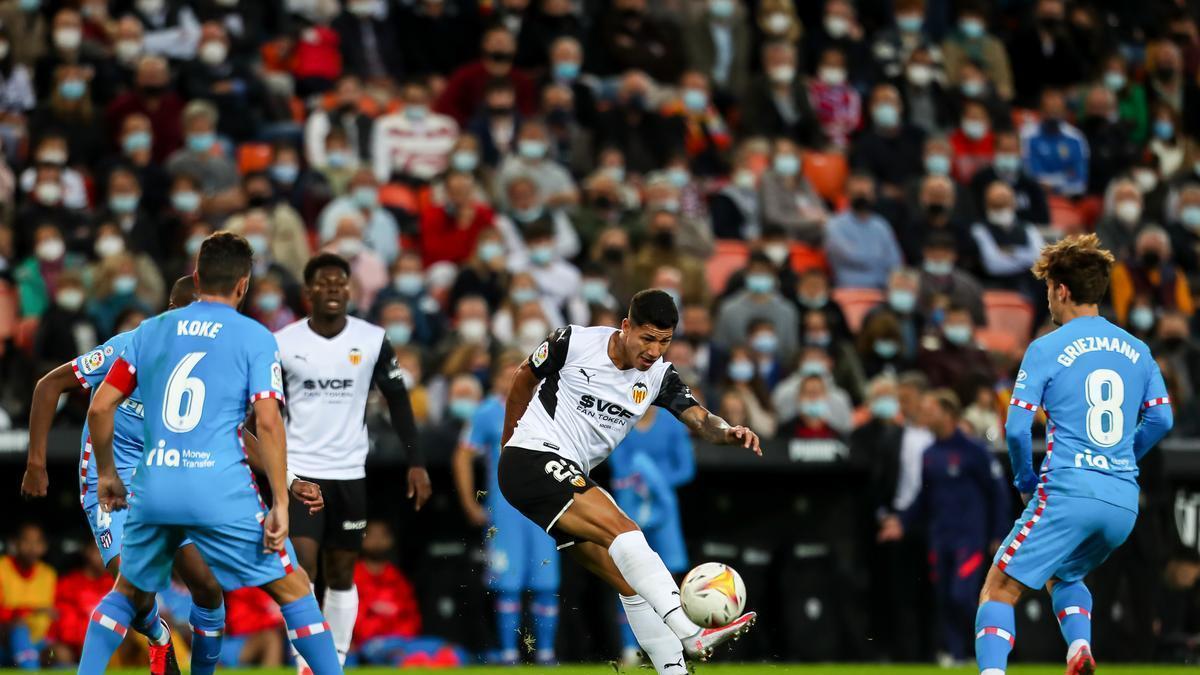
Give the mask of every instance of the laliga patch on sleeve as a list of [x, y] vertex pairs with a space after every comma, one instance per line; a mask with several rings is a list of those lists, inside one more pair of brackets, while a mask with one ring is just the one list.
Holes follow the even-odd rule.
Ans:
[[543, 342], [537, 349], [531, 359], [531, 362], [534, 367], [540, 367], [547, 360], [549, 353], [549, 346], [548, 342]]
[[105, 357], [104, 352], [99, 348], [88, 353], [82, 357], [82, 371], [86, 374], [90, 374], [102, 367], [105, 361]]
[[271, 369], [271, 382], [272, 388], [282, 391], [283, 387], [283, 382], [281, 366], [278, 362], [273, 362]]

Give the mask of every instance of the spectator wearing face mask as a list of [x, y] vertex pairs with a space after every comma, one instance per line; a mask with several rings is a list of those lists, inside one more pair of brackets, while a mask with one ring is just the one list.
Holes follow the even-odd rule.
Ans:
[[872, 378], [882, 373], [895, 375], [911, 367], [913, 359], [904, 357], [903, 335], [899, 321], [893, 313], [880, 312], [864, 320], [856, 341], [856, 347], [865, 377]]
[[1035, 4], [1029, 21], [1009, 40], [1008, 45], [1014, 79], [1015, 105], [1030, 106], [1035, 104], [1043, 87], [1065, 87], [1082, 81], [1087, 68], [1081, 49], [1072, 36], [1066, 22], [1066, 3], [1062, 0], [1039, 0]]
[[93, 100], [101, 105], [111, 99], [113, 86], [115, 82], [111, 59], [104, 46], [93, 41], [85, 39], [83, 19], [79, 11], [69, 7], [63, 7], [53, 13], [48, 50], [38, 58], [34, 67], [34, 79], [35, 91], [45, 94], [54, 90], [60, 68], [65, 66], [78, 68], [90, 74], [93, 80]]
[[752, 351], [743, 344], [730, 348], [727, 364], [719, 385], [724, 396], [732, 394], [740, 400], [741, 405], [746, 411], [747, 423], [756, 429], [760, 429], [763, 437], [771, 438], [775, 435], [777, 420], [771, 407], [770, 397], [766, 385], [757, 369]]
[[411, 344], [418, 345], [415, 339], [415, 323], [412, 311], [407, 303], [399, 299], [377, 299], [376, 306], [378, 310], [374, 315], [374, 322], [385, 329], [389, 344], [396, 348], [404, 347]]
[[981, 216], [985, 208], [987, 188], [998, 180], [1007, 184], [1014, 194], [1017, 207], [1017, 215], [1020, 220], [1037, 224], [1049, 224], [1050, 217], [1046, 191], [1026, 168], [1022, 155], [1022, 145], [1019, 137], [1014, 131], [999, 131], [995, 133], [993, 158], [991, 166], [977, 171], [971, 181], [970, 186], [971, 203], [976, 207], [975, 217]]
[[713, 235], [721, 239], [755, 240], [762, 232], [762, 208], [758, 186], [759, 177], [770, 162], [771, 147], [766, 139], [752, 137], [741, 142], [734, 156], [734, 165], [730, 181], [709, 197], [709, 210], [711, 214]]
[[188, 104], [183, 113], [183, 125], [186, 135], [186, 146], [171, 155], [166, 164], [168, 171], [174, 176], [184, 173], [197, 177], [200, 182], [205, 200], [205, 211], [221, 213], [232, 211], [242, 206], [242, 197], [239, 187], [239, 178], [236, 165], [225, 153], [217, 137], [218, 116], [216, 107], [203, 100], [194, 100]]
[[492, 228], [488, 228], [479, 232], [475, 240], [475, 246], [470, 257], [460, 266], [458, 274], [451, 289], [448, 302], [449, 306], [456, 306], [459, 299], [470, 296], [479, 296], [485, 299], [490, 310], [495, 310], [503, 300], [504, 289], [508, 283], [505, 246], [499, 232]]
[[930, 237], [941, 234], [951, 237], [955, 242], [962, 265], [969, 268], [978, 257], [967, 225], [973, 217], [970, 213], [972, 206], [959, 207], [959, 197], [969, 201], [970, 196], [965, 188], [960, 188], [945, 175], [929, 175], [921, 179], [907, 219], [903, 221], [904, 227], [899, 236], [906, 260], [915, 261], [922, 259], [921, 247]]
[[421, 81], [410, 81], [402, 87], [403, 109], [377, 118], [373, 128], [371, 146], [372, 163], [377, 178], [382, 184], [395, 180], [415, 185], [425, 184], [446, 170], [451, 149], [459, 132], [458, 126], [451, 117], [431, 112], [429, 88]]
[[66, 270], [59, 276], [57, 288], [41, 317], [33, 344], [33, 356], [38, 372], [47, 372], [57, 366], [67, 362], [99, 343], [97, 330], [93, 322], [83, 310], [87, 299], [87, 292], [80, 270]]
[[860, 93], [847, 82], [847, 67], [845, 54], [836, 48], [829, 48], [821, 53], [815, 79], [811, 79], [808, 84], [808, 93], [823, 135], [835, 147], [844, 149], [850, 146], [850, 136], [856, 132], [862, 122], [862, 103]]
[[321, 250], [336, 253], [350, 262], [351, 270], [350, 306], [352, 311], [360, 311], [371, 307], [377, 294], [387, 286], [389, 278], [387, 264], [380, 255], [367, 244], [367, 224], [361, 212], [357, 210], [346, 210], [339, 213], [333, 221], [333, 230]]
[[[553, 84], [569, 88], [571, 95], [575, 117], [584, 128], [595, 130], [598, 112], [597, 103], [596, 80], [589, 74], [584, 74], [582, 68], [584, 60], [583, 46], [578, 38], [564, 34], [548, 45], [549, 65], [542, 82], [543, 87]], [[547, 8], [551, 6], [557, 8], [561, 5], [567, 5], [566, 0], [545, 0], [544, 4]], [[572, 22], [575, 17], [571, 14]]]
[[839, 432], [834, 429], [830, 422], [831, 410], [824, 378], [818, 373], [802, 378], [797, 398], [795, 417], [784, 421], [779, 427], [778, 437], [789, 440], [832, 440], [841, 438]]
[[379, 256], [385, 265], [389, 265], [398, 256], [400, 228], [394, 216], [379, 204], [378, 183], [374, 174], [369, 168], [362, 167], [355, 174], [348, 187], [348, 194], [333, 200], [322, 211], [318, 220], [318, 232], [322, 242], [326, 243], [331, 240], [339, 223], [346, 214], [353, 213], [365, 223], [363, 240], [367, 248]]
[[676, 214], [679, 225], [677, 243], [680, 250], [702, 259], [711, 255], [714, 245], [714, 238], [701, 193], [702, 187], [699, 181], [687, 168], [681, 158], [669, 164], [665, 170], [647, 174], [642, 187], [642, 197], [643, 213], [647, 215], [645, 219], [636, 223], [631, 233], [636, 238], [642, 237], [649, 226], [649, 214], [660, 209]]
[[750, 70], [751, 30], [748, 16], [742, 5], [734, 0], [706, 0], [685, 19], [683, 27], [683, 41], [689, 66], [703, 74], [712, 82], [713, 95], [718, 105], [723, 105], [723, 101], [739, 101], [744, 96], [748, 82]]
[[951, 305], [944, 310], [939, 332], [932, 332], [921, 339], [921, 348], [916, 360], [918, 369], [925, 373], [932, 386], [949, 388], [969, 399], [973, 398], [973, 383], [982, 379], [986, 382], [992, 375], [987, 353], [976, 345], [974, 337], [975, 323], [966, 307]]
[[1136, 298], [1147, 298], [1157, 310], [1177, 312], [1189, 317], [1195, 312], [1187, 276], [1174, 263], [1169, 238], [1165, 230], [1156, 226], [1147, 226], [1139, 232], [1130, 254], [1119, 258], [1118, 263], [1114, 265], [1110, 290], [1113, 310], [1118, 322], [1124, 326], [1127, 322], [1131, 306]]
[[506, 155], [516, 150], [517, 136], [524, 116], [515, 106], [516, 92], [511, 82], [504, 79], [493, 79], [486, 84], [483, 93], [483, 105], [470, 119], [463, 129], [475, 138], [478, 146], [475, 164], [490, 169], [496, 168]]
[[27, 68], [32, 68], [45, 51], [48, 43], [47, 35], [48, 23], [42, 9], [40, 0], [16, 0], [0, 4], [0, 24], [10, 33], [11, 51], [15, 62]]
[[[130, 156], [149, 147], [153, 164], [161, 164], [182, 145], [184, 138], [182, 124], [185, 101], [171, 88], [171, 74], [167, 61], [160, 56], [146, 55], [137, 59], [134, 88], [119, 95], [109, 104], [106, 113], [110, 138], [119, 141], [120, 148]], [[127, 119], [133, 116], [144, 116], [149, 125], [139, 123], [131, 127]]]
[[884, 302], [871, 309], [863, 321], [877, 314], [887, 314], [892, 316], [896, 321], [901, 333], [901, 353], [903, 358], [910, 361], [916, 357], [920, 339], [924, 332], [925, 324], [924, 315], [918, 311], [918, 302], [920, 291], [920, 274], [912, 268], [902, 267], [896, 269], [889, 275]]
[[1088, 144], [1089, 153], [1088, 176], [1088, 194], [1101, 195], [1114, 178], [1125, 173], [1144, 152], [1143, 147], [1132, 139], [1133, 129], [1120, 119], [1114, 94], [1107, 87], [1095, 86], [1088, 90], [1085, 105], [1084, 117], [1080, 125]]
[[595, 22], [587, 51], [587, 70], [602, 75], [613, 75], [630, 70], [641, 70], [658, 82], [675, 82], [684, 68], [686, 56], [679, 30], [676, 23], [647, 12], [647, 0], [616, 0]]
[[239, 234], [245, 234], [245, 223], [252, 213], [266, 221], [267, 237], [264, 248], [262, 242], [255, 249], [257, 254], [264, 250], [269, 252], [272, 261], [288, 271], [294, 279], [302, 279], [304, 266], [312, 254], [304, 223], [299, 214], [285, 199], [276, 199], [269, 175], [264, 173], [249, 173], [243, 179], [243, 187], [249, 208], [247, 212], [235, 215], [224, 222], [223, 229]]
[[464, 65], [453, 72], [433, 106], [437, 112], [451, 116], [460, 125], [464, 125], [479, 112], [485, 101], [485, 90], [489, 82], [496, 79], [507, 80], [512, 86], [515, 96], [514, 104], [522, 115], [531, 115], [537, 107], [533, 83], [525, 73], [512, 65], [516, 54], [516, 42], [512, 33], [504, 26], [493, 26], [483, 34], [480, 60]]
[[881, 79], [898, 79], [903, 75], [904, 65], [915, 50], [922, 49], [929, 53], [931, 60], [930, 66], [934, 69], [936, 79], [943, 79], [941, 50], [937, 43], [930, 39], [925, 29], [924, 22], [926, 13], [924, 0], [898, 0], [894, 3], [895, 21], [894, 25], [875, 32], [871, 50], [874, 57], [876, 71]]
[[1193, 139], [1200, 135], [1200, 122], [1196, 119], [1200, 110], [1200, 87], [1184, 69], [1182, 56], [1178, 46], [1168, 40], [1162, 40], [1147, 47], [1147, 63], [1151, 68], [1148, 92], [1150, 106], [1161, 104], [1168, 106], [1182, 122], [1182, 131]]
[[[1200, 384], [1200, 347], [1192, 333], [1189, 317], [1179, 312], [1168, 311], [1159, 316], [1154, 337], [1150, 342], [1163, 373], [1172, 373], [1177, 383], [1172, 402], [1182, 410], [1197, 411], [1196, 387]], [[1189, 416], [1180, 414], [1180, 419], [1189, 419]], [[1192, 421], [1192, 429], [1196, 429], [1196, 423]]]
[[48, 130], [38, 138], [30, 163], [19, 173], [19, 186], [21, 194], [34, 197], [38, 202], [37, 196], [31, 194], [35, 186], [39, 168], [57, 170], [62, 190], [60, 202], [63, 207], [74, 210], [85, 209], [89, 206], [88, 187], [83, 173], [70, 165], [70, 155], [67, 137], [57, 130]]
[[101, 217], [98, 221], [93, 251], [96, 262], [89, 267], [87, 278], [97, 279], [104, 274], [104, 262], [116, 256], [127, 256], [133, 261], [134, 275], [137, 281], [137, 293], [142, 305], [152, 308], [165, 307], [166, 293], [167, 289], [157, 260], [150, 253], [133, 248], [130, 244], [128, 236], [117, 222], [105, 220]]
[[1044, 241], [1036, 226], [1017, 218], [1014, 191], [1005, 183], [997, 181], [986, 189], [984, 218], [971, 226], [971, 233], [980, 254], [980, 279], [985, 287], [1023, 292], [1031, 298], [1037, 298], [1039, 294], [1034, 287], [1030, 270], [1040, 253]]
[[528, 253], [528, 263], [525, 267], [514, 270], [527, 272], [534, 280], [540, 297], [548, 301], [555, 307], [563, 307], [567, 302], [578, 294], [580, 286], [580, 274], [578, 268], [562, 259], [557, 252], [554, 232], [549, 223], [536, 223], [525, 231], [525, 242]]
[[[771, 225], [764, 228], [761, 238], [752, 243], [752, 250], [766, 256], [774, 267], [780, 293], [789, 300], [794, 300], [794, 293], [798, 280], [798, 276], [790, 263], [791, 253], [791, 241], [784, 229], [776, 225]], [[720, 297], [722, 300], [736, 294], [745, 288], [745, 279], [748, 269], [736, 270], [726, 281], [725, 287]]]
[[854, 173], [847, 182], [848, 208], [828, 221], [826, 233], [826, 255], [834, 274], [835, 283], [839, 287], [883, 288], [891, 271], [903, 263], [900, 248], [890, 225], [875, 211], [875, 184], [870, 175]]
[[956, 240], [946, 233], [933, 233], [926, 239], [923, 249], [918, 310], [927, 322], [938, 323], [948, 307], [959, 306], [967, 308], [976, 326], [985, 326], [986, 320], [982, 299], [982, 289], [977, 281], [960, 267]]
[[645, 287], [637, 285], [634, 273], [635, 255], [630, 242], [630, 237], [627, 231], [618, 227], [610, 227], [600, 232], [590, 251], [590, 259], [602, 269], [609, 283], [609, 287], [620, 303], [627, 303], [633, 294]]
[[[582, 48], [579, 41], [583, 39], [585, 34], [584, 22], [578, 7], [568, 0], [534, 0], [523, 18], [518, 38], [516, 65], [523, 68], [538, 70], [555, 70], [555, 64], [563, 61], [555, 59], [555, 49], [565, 41], [572, 41], [578, 54], [576, 66], [582, 65]], [[559, 79], [565, 83], [576, 78], [568, 77]], [[573, 72], [576, 77], [580, 71], [577, 67]], [[560, 72], [563, 76], [570, 73]]]
[[[299, 279], [303, 278], [303, 268], [296, 274], [276, 256], [276, 252], [283, 254], [286, 259], [296, 257], [295, 234], [288, 234], [288, 225], [284, 224], [282, 232], [277, 229], [282, 224], [274, 219], [269, 209], [254, 207], [226, 222], [226, 229], [240, 234], [246, 238], [254, 254], [251, 272], [254, 280], [269, 276], [273, 277], [283, 290], [283, 303], [298, 311], [303, 307]], [[303, 245], [307, 251], [307, 238], [303, 239]]]
[[[104, 339], [116, 333], [118, 317], [127, 310], [137, 310], [148, 316], [160, 307], [162, 284], [161, 276], [157, 280], [159, 288], [143, 288], [140, 282], [136, 258], [122, 251], [99, 260], [94, 275], [92, 296], [86, 310], [95, 323], [101, 335]], [[151, 293], [159, 291], [159, 297], [151, 298]]]
[[594, 142], [597, 147], [614, 147], [621, 151], [625, 159], [626, 168], [630, 173], [644, 174], [664, 166], [670, 157], [682, 150], [684, 133], [678, 119], [668, 119], [658, 112], [654, 105], [655, 94], [653, 82], [641, 71], [628, 71], [620, 77], [613, 107], [599, 114]]
[[430, 202], [422, 208], [419, 218], [422, 254], [426, 266], [441, 261], [448, 261], [460, 265], [476, 251], [476, 241], [481, 232], [493, 226], [494, 214], [488, 203], [477, 200], [478, 189], [471, 173], [452, 172], [445, 177], [445, 193], [443, 202]]
[[942, 43], [947, 83], [957, 89], [963, 81], [962, 72], [967, 62], [973, 62], [980, 65], [1000, 98], [1007, 101], [1013, 98], [1013, 76], [1008, 54], [1002, 41], [988, 30], [988, 6], [977, 0], [958, 4], [958, 20], [955, 28]]
[[31, 118], [29, 124], [29, 135], [37, 139], [52, 129], [67, 139], [68, 153], [72, 161], [78, 165], [92, 167], [97, 162], [107, 149], [102, 139], [104, 128], [102, 111], [92, 101], [89, 94], [94, 76], [83, 65], [65, 64], [57, 67], [53, 75], [52, 88], [36, 115]]
[[584, 125], [579, 118], [575, 107], [573, 89], [567, 85], [558, 83], [551, 83], [542, 88], [540, 99], [541, 103], [540, 112], [545, 122], [548, 142], [550, 150], [549, 154], [570, 171], [573, 176], [585, 174], [595, 166], [595, 154], [592, 147], [592, 131]]
[[949, 137], [953, 152], [952, 176], [958, 184], [969, 184], [975, 174], [992, 164], [995, 152], [995, 140], [987, 110], [980, 102], [968, 101], [963, 104], [961, 122]]
[[1066, 108], [1063, 94], [1059, 90], [1047, 89], [1041, 95], [1040, 122], [1027, 124], [1021, 131], [1022, 152], [1028, 172], [1049, 193], [1066, 197], [1077, 197], [1084, 193], [1088, 184], [1088, 164], [1090, 151], [1087, 139], [1079, 130], [1065, 120]]
[[903, 105], [898, 90], [890, 84], [880, 84], [872, 90], [870, 105], [871, 125], [856, 137], [851, 147], [850, 165], [873, 176], [878, 183], [881, 193], [892, 198], [899, 196], [901, 186], [905, 184], [909, 176], [919, 174], [922, 168], [923, 134], [920, 130], [904, 121]]
[[827, 421], [832, 428], [840, 434], [849, 433], [852, 427], [854, 405], [849, 394], [837, 384], [834, 378], [833, 360], [823, 347], [809, 346], [803, 349], [800, 356], [799, 366], [776, 384], [771, 391], [771, 397], [774, 408], [779, 418], [785, 420], [795, 417], [797, 413], [797, 400], [803, 381], [814, 375], [822, 377], [825, 381], [829, 411]]
[[[267, 187], [271, 189], [265, 193], [269, 198], [265, 201], [260, 201], [259, 206], [280, 204], [288, 207], [298, 218], [301, 213], [309, 214], [315, 211], [315, 205], [328, 199], [329, 192], [321, 176], [302, 164], [299, 150], [289, 141], [283, 140], [272, 143], [270, 164], [266, 168]], [[247, 201], [250, 193], [247, 189]]]
[[783, 377], [783, 365], [779, 358], [779, 342], [771, 322], [763, 319], [757, 319], [750, 324], [747, 330], [747, 344], [759, 373], [763, 379], [768, 391], [773, 390]]
[[35, 230], [43, 224], [53, 224], [59, 231], [70, 251], [85, 252], [90, 246], [92, 230], [80, 211], [66, 207], [63, 202], [64, 191], [61, 170], [55, 165], [40, 164], [35, 168], [34, 181], [30, 194], [22, 207], [18, 210], [13, 229], [13, 244], [15, 255], [22, 256], [33, 252]]
[[1181, 269], [1187, 273], [1194, 283], [1200, 273], [1200, 185], [1187, 185], [1179, 192], [1178, 206], [1167, 228], [1175, 258]]
[[209, 101], [217, 110], [219, 122], [217, 129], [221, 135], [239, 142], [248, 140], [255, 136], [265, 121], [266, 101], [266, 90], [256, 74], [229, 54], [229, 37], [223, 25], [211, 21], [203, 24], [197, 60], [185, 63], [180, 78], [182, 92], [188, 99], [201, 99]]
[[881, 514], [890, 512], [895, 496], [896, 484], [899, 472], [899, 453], [901, 442], [900, 410], [896, 378], [885, 375], [873, 379], [867, 386], [867, 400], [868, 420], [849, 434], [850, 458], [857, 464], [868, 467], [870, 472], [869, 487], [872, 520], [871, 535], [873, 541], [875, 532], [874, 522]]
[[524, 233], [538, 222], [549, 223], [555, 234], [555, 245], [558, 255], [565, 259], [573, 258], [580, 250], [579, 238], [565, 212], [560, 209], [549, 209], [541, 199], [536, 181], [527, 174], [518, 174], [502, 185], [508, 202], [507, 212], [496, 216], [495, 226], [502, 233], [509, 256], [509, 266], [513, 269], [520, 268], [526, 264], [529, 254], [526, 246]]
[[357, 165], [360, 157], [370, 157], [371, 127], [374, 119], [382, 110], [376, 101], [364, 93], [360, 79], [352, 74], [339, 78], [332, 92], [327, 92], [309, 114], [304, 124], [304, 150], [307, 163], [314, 167], [324, 167], [332, 165], [326, 155], [331, 133], [339, 132], [348, 155], [331, 163], [341, 166]]
[[636, 210], [637, 202], [631, 204], [622, 188], [622, 181], [617, 179], [618, 174], [624, 180], [624, 168], [619, 166], [619, 170], [600, 168], [583, 180], [583, 191], [581, 202], [572, 215], [572, 220], [585, 248], [590, 248], [596, 240], [600, 232], [610, 227], [620, 227], [626, 230], [632, 230], [640, 224], [640, 218]]
[[[343, 11], [333, 21], [331, 27], [337, 34], [339, 39], [337, 45], [344, 63], [345, 71], [365, 80], [400, 79], [405, 73], [403, 54], [404, 41], [400, 37], [399, 26], [394, 17], [387, 16], [387, 11], [378, 11], [381, 4], [374, 0], [349, 0], [344, 4]], [[432, 45], [431, 36], [421, 40]]]
[[1169, 180], [1182, 176], [1190, 182], [1194, 180], [1192, 169], [1187, 160], [1196, 155], [1194, 140], [1184, 136], [1181, 122], [1169, 106], [1159, 103], [1152, 108], [1150, 115], [1150, 139], [1145, 148], [1152, 157], [1160, 174]]
[[794, 357], [799, 346], [797, 333], [798, 317], [795, 307], [781, 295], [777, 288], [777, 272], [775, 266], [764, 253], [752, 253], [745, 275], [745, 290], [729, 297], [720, 304], [712, 341], [717, 348], [730, 348], [745, 341], [750, 324], [757, 319], [765, 319], [771, 322], [778, 338], [778, 356], [784, 362], [789, 362]]
[[133, 14], [146, 26], [145, 41], [145, 48], [148, 53], [159, 55], [176, 60], [186, 60], [195, 58], [201, 35], [201, 26], [191, 7], [177, 0], [136, 0], [133, 5]]
[[1147, 224], [1144, 214], [1142, 195], [1134, 182], [1128, 179], [1117, 179], [1110, 184], [1105, 200], [1105, 214], [1097, 224], [1096, 229], [1101, 245], [1119, 259], [1129, 256], [1139, 233]]
[[296, 321], [297, 317], [291, 308], [286, 305], [282, 287], [275, 278], [268, 276], [258, 280], [253, 289], [247, 302], [247, 309], [250, 316], [258, 321], [273, 332], [279, 330]]
[[99, 212], [99, 222], [113, 222], [128, 242], [131, 250], [149, 255], [153, 260], [166, 260], [166, 243], [162, 238], [162, 226], [153, 213], [143, 206], [143, 191], [136, 173], [130, 167], [120, 166], [108, 174], [107, 198]]
[[445, 332], [445, 328], [440, 306], [430, 294], [427, 285], [421, 255], [415, 251], [406, 250], [402, 252], [391, 268], [391, 283], [380, 291], [369, 314], [378, 315], [381, 311], [382, 303], [396, 301], [403, 302], [410, 310], [413, 320], [413, 340], [424, 345], [431, 345], [441, 339]]
[[940, 69], [933, 53], [928, 48], [920, 47], [911, 52], [907, 59], [901, 76], [892, 81], [899, 91], [902, 98], [906, 121], [912, 126], [925, 134], [940, 134], [953, 125], [954, 113], [951, 96], [944, 90], [940, 76]]
[[799, 148], [788, 139], [778, 139], [775, 143], [770, 169], [763, 174], [760, 188], [764, 228], [770, 225], [782, 227], [789, 236], [816, 248], [824, 240], [824, 227], [827, 214], [823, 202], [801, 172], [802, 156]]
[[1130, 77], [1130, 65], [1124, 56], [1117, 51], [1104, 58], [1097, 82], [1113, 93], [1117, 104], [1118, 118], [1130, 127], [1132, 141], [1140, 146], [1145, 143], [1152, 133], [1145, 89], [1142, 84]]
[[0, 134], [11, 158], [15, 157], [15, 149], [20, 138], [19, 123], [24, 122], [27, 115], [37, 106], [31, 70], [19, 60], [11, 24], [5, 21], [0, 24], [0, 53], [0, 112], [8, 122], [0, 127]]
[[691, 254], [680, 250], [680, 218], [676, 213], [661, 208], [650, 212], [648, 217], [646, 235], [647, 240], [641, 247], [633, 261], [634, 284], [644, 288], [649, 286], [654, 271], [662, 266], [670, 266], [678, 268], [683, 273], [683, 297], [686, 302], [702, 302], [708, 299], [708, 288], [703, 265]]
[[[829, 348], [835, 340], [842, 341], [851, 336], [844, 314], [839, 306], [830, 296], [831, 280], [824, 269], [813, 267], [801, 272], [795, 285], [794, 298], [798, 311], [802, 314], [801, 341], [804, 345], [815, 344], [823, 348]], [[814, 342], [809, 340], [807, 324], [803, 323], [810, 312], [819, 312], [823, 318], [820, 327], [822, 334], [820, 340]]]
[[796, 46], [786, 41], [771, 41], [762, 46], [762, 72], [750, 81], [745, 99], [741, 129], [743, 133], [750, 132], [762, 134], [772, 138], [786, 138], [803, 147], [819, 147], [824, 141], [819, 124], [809, 99], [805, 75], [799, 68]]
[[451, 322], [452, 328], [436, 345], [435, 360], [441, 363], [445, 356], [465, 345], [477, 345], [489, 351], [495, 351], [500, 348], [497, 343], [498, 337], [491, 332], [490, 327], [488, 306], [483, 297], [466, 295], [460, 298], [455, 306]]
[[546, 125], [538, 120], [527, 120], [521, 127], [511, 152], [501, 161], [495, 181], [500, 188], [500, 206], [508, 206], [505, 189], [516, 177], [526, 177], [532, 180], [537, 188], [539, 201], [549, 208], [559, 208], [576, 204], [580, 197], [571, 174], [551, 155], [553, 150]]

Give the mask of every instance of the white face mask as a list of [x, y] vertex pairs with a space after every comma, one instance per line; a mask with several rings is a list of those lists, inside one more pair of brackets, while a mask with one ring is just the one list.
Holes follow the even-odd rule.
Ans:
[[487, 335], [488, 329], [487, 323], [481, 319], [467, 319], [460, 322], [458, 326], [458, 332], [465, 341], [479, 343], [484, 341]]
[[768, 70], [768, 75], [772, 82], [779, 84], [791, 83], [794, 79], [796, 70], [794, 66], [788, 65], [774, 66]]
[[824, 20], [824, 27], [826, 32], [833, 38], [841, 38], [849, 33], [851, 26], [850, 22], [845, 18], [838, 16], [827, 16]]
[[770, 244], [763, 247], [763, 253], [776, 265], [782, 265], [788, 258], [790, 254], [790, 247], [786, 244]]
[[767, 17], [766, 24], [766, 28], [770, 33], [778, 35], [783, 33], [791, 27], [792, 23], [788, 15], [782, 12], [776, 12]]
[[62, 258], [65, 253], [65, 245], [62, 239], [56, 238], [43, 241], [36, 246], [35, 252], [38, 258], [45, 262], [53, 262]]
[[63, 50], [74, 50], [78, 48], [82, 41], [82, 30], [75, 28], [63, 28], [54, 31], [53, 36], [54, 43], [57, 48]]
[[362, 239], [346, 238], [339, 239], [335, 247], [340, 255], [347, 259], [352, 259], [358, 256], [364, 250], [364, 245]]
[[155, 15], [163, 11], [165, 7], [165, 0], [137, 0], [136, 5], [141, 12], [148, 15]]
[[821, 81], [828, 85], [835, 86], [844, 84], [846, 79], [846, 72], [844, 68], [830, 67], [821, 67], [818, 74]]
[[34, 193], [39, 202], [45, 205], [58, 205], [62, 197], [62, 187], [56, 183], [40, 183], [34, 188]]
[[537, 319], [531, 319], [524, 322], [520, 327], [518, 339], [519, 345], [523, 351], [532, 351], [538, 344], [544, 340], [549, 332], [549, 327], [544, 320]]
[[986, 214], [989, 222], [1000, 227], [1007, 228], [1012, 226], [1015, 221], [1015, 211], [1009, 207], [1003, 209], [987, 210]]
[[142, 44], [134, 40], [121, 40], [115, 43], [114, 49], [117, 59], [123, 63], [129, 64], [136, 60], [142, 53]]
[[125, 251], [125, 244], [121, 237], [114, 235], [105, 235], [97, 239], [94, 249], [97, 255], [101, 258], [107, 258]]
[[217, 41], [208, 41], [201, 45], [199, 52], [200, 60], [209, 65], [217, 65], [223, 63], [227, 57], [228, 49], [224, 43]]
[[73, 288], [65, 288], [59, 290], [55, 297], [56, 302], [59, 307], [67, 311], [72, 312], [79, 310], [83, 306], [85, 299], [85, 294], [81, 289]]
[[1142, 206], [1137, 201], [1126, 199], [1117, 202], [1114, 208], [1114, 214], [1119, 220], [1128, 225], [1136, 224], [1140, 218], [1142, 211]]

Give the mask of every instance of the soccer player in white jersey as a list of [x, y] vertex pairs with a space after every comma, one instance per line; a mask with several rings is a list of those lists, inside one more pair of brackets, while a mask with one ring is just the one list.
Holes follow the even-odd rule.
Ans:
[[558, 546], [617, 590], [635, 636], [658, 673], [685, 674], [685, 657], [705, 660], [718, 645], [747, 631], [757, 616], [751, 611], [724, 627], [701, 629], [681, 610], [678, 586], [660, 558], [650, 547], [639, 528], [587, 474], [603, 461], [652, 404], [667, 409], [707, 442], [742, 446], [761, 455], [758, 435], [746, 427], [730, 425], [697, 402], [672, 365], [663, 360], [678, 321], [678, 311], [670, 295], [656, 288], [636, 293], [620, 328], [567, 326], [554, 331], [518, 369], [508, 397], [498, 472], [500, 488], [507, 502], [554, 537]]
[[[431, 495], [430, 480], [417, 451], [415, 422], [406, 386], [383, 328], [347, 315], [350, 292], [350, 265], [341, 257], [325, 252], [309, 260], [304, 271], [305, 292], [313, 314], [276, 332], [288, 401], [287, 433], [289, 469], [301, 478], [321, 485], [326, 509], [313, 515], [298, 507], [291, 514], [293, 543], [301, 566], [315, 579], [320, 566], [326, 587], [323, 606], [340, 657], [343, 661], [349, 648], [358, 611], [358, 596], [353, 579], [367, 519], [365, 462], [369, 446], [365, 418], [366, 401], [373, 383], [387, 401], [393, 429], [402, 441], [408, 457], [407, 493], [418, 511]], [[303, 674], [307, 667], [298, 660], [298, 670]]]

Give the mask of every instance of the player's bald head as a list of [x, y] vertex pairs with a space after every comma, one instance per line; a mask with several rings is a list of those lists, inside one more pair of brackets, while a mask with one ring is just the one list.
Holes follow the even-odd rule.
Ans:
[[196, 289], [194, 280], [191, 275], [185, 275], [176, 280], [172, 287], [169, 299], [169, 309], [175, 309], [184, 307], [192, 303], [195, 299]]

